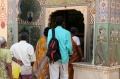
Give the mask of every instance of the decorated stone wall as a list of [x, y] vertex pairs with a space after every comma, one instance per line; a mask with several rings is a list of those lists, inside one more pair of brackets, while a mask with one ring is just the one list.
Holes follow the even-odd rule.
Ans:
[[[7, 46], [8, 44], [8, 49], [13, 43], [17, 42], [17, 35], [13, 35], [16, 34], [17, 34], [17, 23], [16, 14], [17, 16], [16, 9], [16, 4], [17, 6], [16, 1], [18, 0], [7, 0], [7, 4], [8, 8], [7, 7], [8, 12], [7, 17], [8, 15], [7, 23], [8, 21], [8, 25], [7, 29], [8, 27], [7, 33], [8, 37], [7, 35], [8, 39], [7, 43], [8, 42]], [[15, 6], [14, 7], [14, 5], [15, 5]]]
[[[8, 14], [9, 18], [10, 18], [9, 21], [9, 29], [11, 29], [7, 32], [10, 32], [8, 36], [12, 36], [11, 35], [12, 32], [13, 37], [9, 39], [13, 41], [12, 42], [11, 44], [17, 42], [18, 40], [18, 34], [17, 34], [20, 30], [19, 28], [23, 27], [30, 28], [34, 26], [40, 27], [40, 30], [42, 30], [43, 28], [47, 26], [43, 26], [44, 20], [44, 16], [43, 18], [44, 13], [42, 12], [44, 12], [44, 8], [43, 6], [58, 5], [62, 5], [60, 4], [64, 5], [68, 5], [72, 4], [73, 5], [77, 5], [75, 4], [80, 5], [78, 4], [82, 5], [82, 3], [84, 4], [88, 3], [89, 5], [89, 12], [88, 12], [90, 16], [88, 18], [90, 19], [88, 20], [89, 22], [87, 23], [91, 24], [88, 26], [92, 27], [94, 22], [94, 19], [92, 13], [93, 15], [92, 11], [94, 10], [95, 2], [94, 0], [34, 0], [34, 3], [33, 0], [28, 1], [26, 0], [26, 5], [28, 5], [28, 8], [31, 9], [30, 7], [33, 5], [30, 6], [30, 2], [34, 5], [36, 6], [35, 3], [36, 5], [35, 1], [40, 4], [40, 9], [41, 10], [35, 11], [40, 13], [38, 14], [40, 14], [38, 19], [30, 22], [28, 22], [26, 18], [28, 13], [28, 12], [29, 11], [25, 10], [25, 6], [20, 12], [20, 3], [24, 0], [18, 0], [20, 1], [16, 0], [17, 1], [10, 0], [8, 5], [9, 5], [9, 10], [12, 12]], [[18, 14], [22, 14], [20, 13], [25, 13], [25, 16], [21, 16], [23, 17], [25, 18], [20, 18]], [[92, 53], [90, 53], [89, 56], [87, 55], [89, 58], [88, 57], [88, 61], [90, 57], [91, 60], [90, 55], [91, 57]], [[42, 31], [40, 31], [40, 36], [44, 35], [42, 33]], [[16, 4], [16, 6], [18, 5], [17, 9], [14, 5], [13, 7], [13, 4]], [[91, 46], [91, 50], [92, 52], [92, 44]], [[16, 34], [15, 37], [13, 34]], [[33, 14], [35, 14], [34, 12]], [[18, 19], [18, 23], [17, 21]], [[41, 27], [42, 25], [43, 27]], [[14, 15], [15, 14], [17, 15]]]
[[[58, 5], [58, 4], [63, 4], [66, 5], [66, 4], [76, 4], [76, 3], [81, 3], [81, 2], [84, 2], [85, 0], [60, 0], [58, 1], [58, 0], [47, 0], [45, 1], [45, 5], [56, 5], [56, 4]], [[86, 1], [88, 1], [86, 0]]]
[[[28, 28], [29, 27], [30, 28], [34, 27], [38, 27], [39, 26], [40, 28], [40, 22], [41, 24], [40, 19], [33, 21], [31, 23], [27, 21], [20, 19], [19, 14], [21, 13], [20, 8], [20, 2], [24, 1], [22, 0], [7, 0], [6, 4], [7, 4], [8, 7], [7, 8], [8, 14], [7, 12], [8, 20], [7, 18], [8, 22], [7, 20], [8, 24], [7, 22], [8, 26], [7, 29], [8, 27], [8, 29], [6, 33], [7, 33], [8, 43], [7, 45], [9, 45], [6, 47], [10, 48], [10, 46], [14, 43], [18, 42], [19, 41], [18, 37], [20, 28], [19, 30], [19, 28], [24, 27], [24, 26]], [[40, 10], [38, 7], [39, 11], [36, 12], [35, 10], [34, 12], [38, 13], [34, 15], [40, 14]], [[30, 0], [27, 2], [32, 2]], [[33, 7], [35, 5], [33, 2]], [[36, 1], [38, 0], [34, 0], [34, 2]], [[38, 4], [40, 3], [38, 2], [37, 2]], [[40, 37], [39, 34], [38, 37]], [[29, 7], [31, 6], [30, 4]], [[26, 10], [21, 10], [24, 11]], [[31, 9], [30, 7], [29, 9]], [[33, 8], [32, 10], [34, 10]], [[37, 18], [39, 18], [38, 16]]]
[[119, 58], [120, 54], [120, 49], [119, 51], [120, 45], [120, 0], [111, 0], [110, 7], [110, 17], [109, 32], [109, 40], [108, 40], [110, 44], [109, 45], [110, 61], [109, 59], [110, 63], [109, 61], [110, 65], [118, 64], [116, 63], [120, 64], [120, 56]]
[[1, 1], [3, 0], [0, 0], [0, 36], [3, 36], [7, 41], [7, 33], [6, 35], [7, 31], [7, 2], [6, 4], [7, 0]]
[[[20, 7], [21, 13], [19, 17], [18, 26], [18, 34], [20, 34], [22, 32], [27, 32], [29, 35], [29, 43], [33, 45], [35, 47], [37, 43], [37, 41], [38, 41], [40, 37], [40, 34], [41, 30], [40, 32], [41, 24], [41, 17], [40, 16], [41, 12], [40, 9], [41, 11], [40, 2], [37, 0], [23, 0], [25, 1], [21, 1], [20, 6], [17, 7]], [[32, 19], [28, 19], [29, 17], [29, 13], [31, 13], [31, 15]]]
[[103, 62], [103, 65], [112, 66], [120, 64], [120, 59], [119, 54], [120, 56], [119, 44], [120, 30], [119, 32], [120, 26], [120, 0], [109, 0], [111, 1], [105, 0], [104, 0], [95, 1], [98, 3], [95, 5], [100, 5], [95, 7], [98, 9], [95, 11], [97, 12], [96, 15], [96, 19], [95, 38], [94, 37], [95, 43], [94, 42], [95, 50], [95, 64], [98, 65], [102, 64]]
[[[63, 2], [65, 5], [68, 5], [68, 4], [76, 4], [76, 3], [78, 4], [78, 3], [85, 2], [85, 0], [81, 0], [80, 2], [79, 0], [60, 0], [60, 1], [52, 0], [52, 1], [51, 0], [38, 0], [40, 5], [40, 16], [39, 16], [39, 19], [36, 20], [36, 21], [33, 21], [29, 23], [29, 22], [21, 18], [19, 19], [18, 24], [20, 25], [18, 27], [21, 27], [21, 26], [31, 26], [32, 24], [33, 26], [43, 26], [43, 27], [40, 27], [41, 28], [41, 30], [43, 29], [44, 27], [46, 27], [46, 26], [43, 26], [43, 23], [44, 23], [44, 17], [43, 16], [45, 15], [43, 14], [44, 9], [43, 6], [49, 6], [49, 5], [60, 5], [61, 4], [63, 5]], [[92, 14], [91, 11], [89, 11], [90, 12], [90, 18], [91, 18], [89, 23], [88, 23], [93, 24], [93, 17], [92, 17]], [[43, 35], [43, 31], [40, 31], [40, 33], [41, 35], [40, 36], [41, 37]], [[31, 5], [28, 5], [30, 7]], [[26, 4], [27, 5], [27, 3]], [[36, 0], [37, 1], [37, 0]], [[24, 11], [25, 11], [25, 10]], [[19, 29], [19, 28], [18, 28]]]
[[40, 30], [41, 26], [39, 25], [32, 25], [28, 24], [30, 25], [19, 24], [18, 30], [19, 28], [18, 33], [20, 34], [22, 32], [27, 32], [29, 34], [29, 38], [28, 42], [33, 45], [34, 49], [35, 48], [38, 40], [39, 40], [40, 36]]
[[[117, 60], [119, 65], [120, 61], [119, 54], [120, 50], [119, 47], [120, 47], [119, 43], [120, 33], [120, 0], [84, 0], [58, 0], [60, 1], [54, 0], [36, 0], [40, 5], [40, 11], [36, 11], [40, 13], [40, 15], [38, 19], [34, 21], [29, 22], [24, 19], [18, 18], [18, 12], [15, 5], [18, 5], [18, 0], [8, 0], [8, 36], [8, 40], [12, 41], [11, 42], [9, 45], [9, 46], [13, 43], [17, 42], [18, 41], [18, 32], [21, 32], [22, 29], [24, 29], [24, 26], [28, 31], [30, 34], [32, 30], [30, 30], [30, 28], [34, 28], [35, 29], [36, 27], [40, 29], [42, 29], [47, 26], [42, 27], [44, 22], [44, 16], [43, 18], [44, 12], [44, 7], [42, 6], [59, 5], [71, 5], [69, 4], [76, 5], [76, 4], [79, 5], [79, 4], [81, 5], [85, 3], [88, 3], [89, 7], [89, 13], [88, 11], [89, 18], [89, 22], [88, 22], [91, 29], [90, 36], [91, 36], [90, 51], [92, 51], [88, 54], [89, 56], [88, 61], [89, 59], [91, 63], [92, 61], [93, 55], [95, 58], [95, 64], [98, 65], [103, 63], [103, 65], [108, 65], [106, 66], [112, 65], [112, 63], [117, 64]], [[94, 17], [93, 18], [93, 14], [95, 14], [95, 17]], [[42, 31], [40, 31], [40, 34], [42, 34]], [[17, 34], [17, 35], [12, 36], [14, 35], [12, 34]], [[94, 21], [95, 23], [95, 28], [94, 25]], [[95, 18], [95, 20], [93, 19]], [[31, 38], [30, 40], [32, 40]], [[10, 37], [11, 36], [13, 37]], [[31, 37], [32, 39], [32, 36]], [[100, 53], [101, 52], [103, 53]]]

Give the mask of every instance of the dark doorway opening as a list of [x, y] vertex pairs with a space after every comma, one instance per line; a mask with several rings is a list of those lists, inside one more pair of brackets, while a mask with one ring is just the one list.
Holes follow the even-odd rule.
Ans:
[[84, 24], [84, 20], [83, 15], [80, 11], [77, 11], [73, 9], [71, 10], [59, 10], [51, 14], [50, 19], [50, 25], [49, 23], [50, 27], [54, 28], [55, 26], [56, 28], [55, 21], [55, 17], [58, 16], [63, 16], [65, 20], [64, 25], [63, 23], [63, 28], [68, 29], [66, 30], [70, 30], [71, 27], [76, 27], [78, 30], [78, 34], [76, 35], [80, 38], [81, 46], [84, 54], [84, 28], [85, 28]]

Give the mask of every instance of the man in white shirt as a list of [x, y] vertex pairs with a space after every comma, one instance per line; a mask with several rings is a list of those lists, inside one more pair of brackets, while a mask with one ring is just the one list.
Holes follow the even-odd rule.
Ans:
[[20, 34], [20, 42], [13, 44], [10, 49], [11, 51], [12, 56], [12, 60], [19, 64], [21, 67], [21, 74], [20, 79], [32, 79], [32, 66], [34, 62], [35, 60], [36, 62], [36, 59], [33, 46], [31, 44], [27, 43], [28, 39], [28, 34], [25, 32], [24, 32]]

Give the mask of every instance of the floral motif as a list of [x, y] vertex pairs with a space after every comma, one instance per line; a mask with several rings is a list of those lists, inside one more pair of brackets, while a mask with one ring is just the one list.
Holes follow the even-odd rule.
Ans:
[[111, 3], [111, 8], [115, 8], [115, 2], [112, 0]]

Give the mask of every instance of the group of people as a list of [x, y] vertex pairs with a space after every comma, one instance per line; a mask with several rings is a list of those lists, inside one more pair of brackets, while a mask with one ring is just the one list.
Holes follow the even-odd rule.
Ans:
[[62, 58], [57, 61], [52, 63], [49, 63], [49, 59], [46, 55], [46, 50], [47, 52], [48, 45], [52, 37], [52, 30], [50, 27], [46, 27], [44, 30], [44, 37], [40, 38], [37, 43], [35, 52], [34, 53], [34, 49], [32, 45], [28, 43], [28, 34], [25, 32], [21, 33], [20, 36], [20, 40], [19, 42], [12, 45], [10, 49], [11, 50], [5, 49], [6, 45], [6, 40], [3, 38], [5, 37], [0, 36], [0, 79], [13, 79], [12, 74], [12, 69], [11, 62], [13, 61], [17, 63], [21, 66], [21, 70], [20, 77], [19, 79], [32, 79], [33, 73], [37, 78], [38, 79], [73, 79], [73, 68], [72, 63], [75, 62], [79, 62], [81, 56], [82, 61], [84, 61], [84, 57], [83, 57], [81, 48], [80, 39], [76, 36], [77, 30], [78, 32], [77, 28], [73, 27], [71, 28], [70, 32], [62, 27], [63, 21], [64, 23], [64, 18], [61, 16], [57, 16], [55, 20], [56, 25], [55, 30], [55, 36], [59, 42], [59, 46], [61, 57]]
[[40, 38], [37, 43], [36, 48], [36, 61], [34, 62], [33, 69], [35, 76], [36, 74], [37, 79], [73, 79], [73, 76], [74, 72], [72, 63], [75, 62], [79, 62], [80, 60], [85, 61], [84, 57], [82, 53], [81, 45], [79, 37], [76, 36], [76, 35], [78, 31], [78, 29], [74, 27], [73, 26], [70, 30], [70, 32], [62, 27], [63, 21], [64, 23], [64, 18], [60, 16], [57, 16], [55, 20], [56, 24], [55, 33], [55, 37], [58, 39], [59, 43], [60, 51], [61, 55], [61, 59], [60, 60], [53, 63], [49, 63], [49, 59], [46, 55], [46, 50], [47, 52], [48, 45], [52, 37], [52, 28], [48, 27], [47, 26], [44, 30], [44, 37]]
[[12, 67], [11, 63], [14, 62], [16, 62], [19, 66], [20, 64], [21, 69], [20, 67], [20, 72], [21, 72], [19, 77], [21, 77], [18, 79], [32, 79], [32, 66], [35, 61], [36, 61], [36, 57], [35, 55], [33, 46], [31, 44], [27, 43], [28, 38], [28, 34], [25, 32], [24, 32], [20, 34], [20, 42], [16, 43], [11, 46], [10, 50], [9, 50], [5, 48], [7, 43], [6, 42], [5, 38], [1, 36], [0, 37], [0, 79], [13, 79], [12, 72]]

